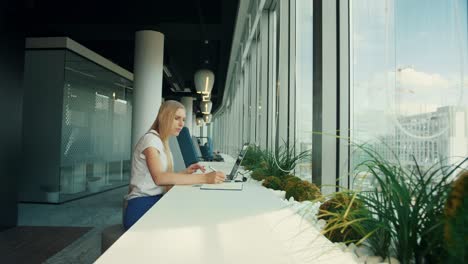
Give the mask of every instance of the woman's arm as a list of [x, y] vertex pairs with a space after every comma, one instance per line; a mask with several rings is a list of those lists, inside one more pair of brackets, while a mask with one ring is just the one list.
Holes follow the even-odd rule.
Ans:
[[204, 166], [198, 163], [194, 163], [196, 164], [192, 164], [183, 171], [181, 173], [189, 174], [193, 174], [194, 173], [198, 170], [200, 170], [204, 173], [206, 170]]
[[154, 181], [158, 185], [185, 185], [201, 183], [220, 183], [224, 181], [225, 177], [224, 172], [213, 172], [201, 174], [190, 174], [188, 175], [183, 173], [165, 172], [162, 171], [162, 166], [159, 153], [157, 149], [153, 147], [147, 147], [143, 152], [146, 158], [146, 163], [148, 167], [150, 173]]

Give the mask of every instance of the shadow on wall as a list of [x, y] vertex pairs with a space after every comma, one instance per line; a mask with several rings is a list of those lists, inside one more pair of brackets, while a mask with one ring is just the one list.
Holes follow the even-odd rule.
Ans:
[[11, 27], [12, 23], [6, 23], [12, 21], [5, 21], [6, 8], [7, 4], [3, 2], [0, 6], [0, 48], [0, 138], [0, 208], [2, 215], [0, 218], [0, 231], [17, 225], [17, 186], [19, 178], [21, 175], [21, 167], [27, 165], [27, 161], [22, 161], [22, 111], [23, 89], [22, 85], [24, 57], [24, 36]]

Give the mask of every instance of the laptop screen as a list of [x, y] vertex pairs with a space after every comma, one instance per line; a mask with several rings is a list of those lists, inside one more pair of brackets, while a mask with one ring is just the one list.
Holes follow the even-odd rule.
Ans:
[[228, 180], [232, 180], [235, 176], [237, 172], [238, 168], [240, 165], [243, 159], [244, 158], [248, 148], [248, 144], [247, 143], [243, 145], [241, 152], [240, 152], [238, 157], [232, 169], [230, 174], [227, 176]]

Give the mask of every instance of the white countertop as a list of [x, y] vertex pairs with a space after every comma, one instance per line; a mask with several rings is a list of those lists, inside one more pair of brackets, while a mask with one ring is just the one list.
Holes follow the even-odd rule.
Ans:
[[270, 263], [355, 263], [350, 253], [344, 253], [322, 235], [311, 225], [296, 214], [271, 192], [264, 187], [249, 183], [244, 183], [243, 191], [211, 190], [201, 190], [197, 187], [187, 186], [176, 186], [168, 193], [110, 248], [98, 259], [96, 263], [213, 263]]

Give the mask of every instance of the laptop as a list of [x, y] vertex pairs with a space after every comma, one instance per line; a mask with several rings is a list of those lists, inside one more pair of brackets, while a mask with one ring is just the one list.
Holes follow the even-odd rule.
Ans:
[[249, 144], [247, 143], [245, 143], [242, 148], [231, 171], [226, 177], [225, 181], [232, 181], [235, 177], [237, 173], [239, 167], [244, 157], [247, 152]]

